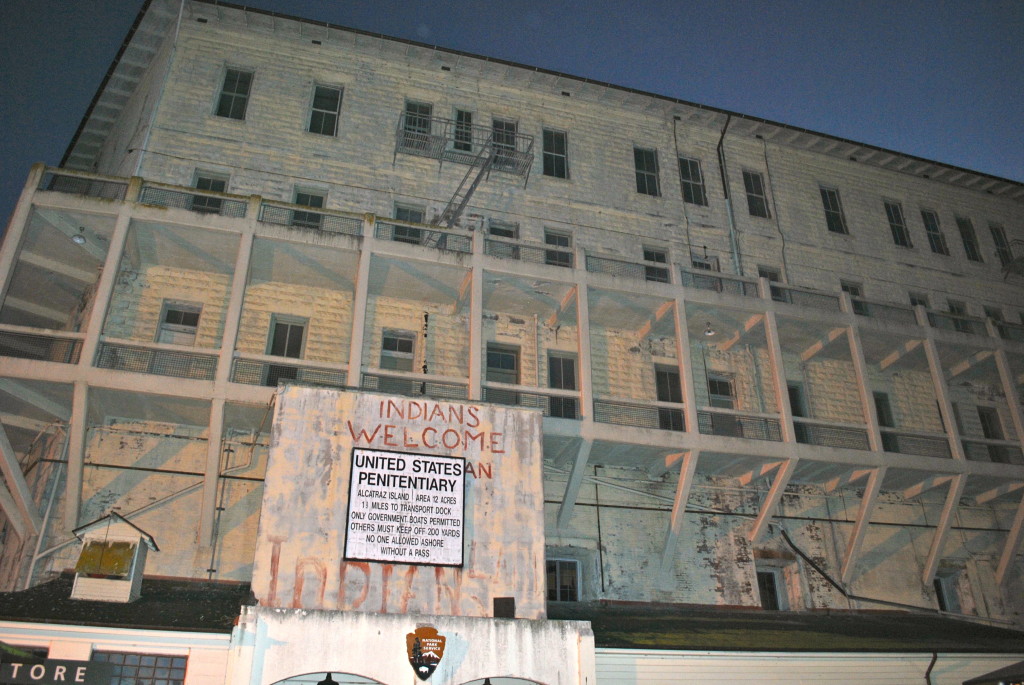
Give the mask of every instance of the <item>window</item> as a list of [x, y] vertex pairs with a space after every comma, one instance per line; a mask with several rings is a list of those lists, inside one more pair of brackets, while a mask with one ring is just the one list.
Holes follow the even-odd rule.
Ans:
[[190, 346], [194, 345], [202, 304], [164, 300], [156, 342]]
[[990, 223], [989, 227], [996, 249], [996, 254], [1000, 262], [1001, 266], [1006, 267], [1013, 261], [1013, 255], [1008, 242], [1004, 228], [1000, 224]]
[[455, 109], [455, 124], [453, 146], [454, 150], [465, 151], [471, 151], [473, 146], [472, 143], [472, 128], [473, 116], [472, 112], [465, 110]]
[[[217, 192], [222, 193], [226, 191], [227, 183], [227, 177], [206, 172], [196, 171], [194, 187], [199, 190]], [[222, 208], [223, 200], [219, 198], [200, 195], [194, 195], [191, 199], [191, 209], [197, 212], [204, 213], [219, 214]]]
[[271, 318], [271, 334], [268, 341], [267, 354], [272, 356], [294, 358], [302, 358], [304, 332], [308, 324], [308, 319], [275, 314]]
[[[977, 406], [977, 412], [982, 431], [983, 437], [988, 440], [1004, 440], [1005, 438], [1000, 417], [995, 407]], [[989, 444], [987, 448], [989, 459], [995, 463], [1011, 463], [1011, 456], [1006, 446]]]
[[[655, 365], [655, 380], [657, 399], [660, 402], [683, 403], [679, 369], [675, 366]], [[659, 428], [664, 430], [679, 431], [684, 431], [684, 420], [682, 410], [663, 407], [658, 407]]]
[[545, 250], [545, 263], [551, 265], [572, 268], [574, 263], [572, 249], [572, 237], [568, 234], [545, 229], [545, 244], [551, 246], [566, 248], [561, 250], [549, 249]]
[[113, 664], [112, 683], [131, 683], [135, 685], [180, 685], [184, 684], [187, 662], [187, 657], [118, 652], [93, 651], [91, 660]]
[[217, 116], [239, 120], [244, 120], [253, 76], [252, 72], [228, 68], [226, 72], [216, 111]]
[[[489, 343], [486, 352], [486, 381], [491, 382], [511, 384], [515, 385], [519, 383], [519, 347]], [[488, 388], [486, 392], [486, 400], [507, 405], [515, 406], [519, 404], [519, 393], [511, 390]]]
[[[881, 392], [872, 392], [876, 412], [876, 416], [878, 424], [880, 428], [895, 428], [896, 426], [893, 412], [888, 394]], [[898, 436], [894, 433], [882, 430], [881, 435], [883, 451], [899, 453]]]
[[547, 600], [556, 602], [579, 601], [579, 563], [574, 560], [555, 559], [546, 561], [547, 589]]
[[691, 253], [691, 264], [694, 269], [698, 269], [719, 272], [720, 268], [718, 257], [706, 255], [706, 249], [704, 254]]
[[912, 307], [921, 306], [925, 308], [929, 308], [929, 301], [927, 295], [911, 292], [909, 295], [909, 302]]
[[337, 127], [343, 92], [341, 88], [317, 85], [314, 89], [310, 118], [308, 128], [308, 132], [329, 136], [335, 136], [337, 132]]
[[735, 409], [735, 399], [732, 378], [724, 375], [711, 373], [707, 377], [708, 388], [709, 392], [709, 406], [718, 408]]
[[380, 367], [387, 370], [412, 371], [413, 369], [416, 334], [412, 331], [384, 329], [382, 336]]
[[[792, 416], [800, 418], [807, 417], [807, 409], [802, 385], [795, 383], [787, 383], [787, 394], [790, 404]], [[801, 443], [809, 443], [808, 424], [794, 420], [794, 433], [796, 442]]]
[[884, 204], [886, 213], [895, 246], [912, 247], [911, 241], [904, 217], [901, 204], [893, 201], [885, 201]]
[[567, 179], [569, 175], [567, 161], [567, 137], [566, 132], [544, 129], [542, 134], [543, 154], [543, 174], [551, 177]]
[[1004, 321], [1003, 311], [999, 307], [984, 306], [983, 308], [985, 316], [991, 319], [995, 322], [1000, 322]]
[[492, 124], [493, 142], [495, 154], [494, 163], [497, 168], [514, 166], [515, 162], [517, 131], [518, 126], [516, 121], [500, 119], [493, 119]]
[[756, 172], [743, 170], [743, 178], [748, 205], [748, 211], [751, 216], [766, 218], [770, 218], [770, 214], [768, 209], [767, 198], [762, 174]]
[[680, 157], [678, 161], [684, 202], [704, 206], [708, 204], [700, 162], [698, 159]]
[[[654, 282], [669, 283], [669, 269], [665, 266], [645, 265], [645, 280]], [[644, 261], [659, 265], [667, 265], [668, 261], [668, 253], [665, 249], [644, 247], [643, 249]]]
[[948, 256], [949, 252], [945, 237], [941, 230], [937, 213], [931, 210], [921, 210], [922, 219], [924, 224], [931, 251], [937, 254]]
[[838, 190], [821, 186], [820, 191], [821, 196], [826, 219], [827, 228], [830, 232], [842, 234], [848, 234], [848, 231], [844, 215]]
[[761, 606], [764, 610], [777, 611], [783, 608], [780, 595], [778, 589], [781, 584], [778, 577], [778, 571], [775, 569], [756, 570], [757, 583]]
[[403, 145], [408, 148], [425, 150], [429, 147], [430, 141], [432, 110], [432, 105], [428, 103], [406, 101], [403, 122]]
[[[298, 227], [319, 229], [321, 225], [322, 214], [315, 212], [310, 212], [293, 210], [292, 215], [291, 224]], [[294, 196], [294, 204], [314, 208], [323, 208], [325, 199], [323, 194], [312, 191], [296, 190]]]
[[[576, 357], [561, 353], [552, 353], [548, 358], [549, 374], [549, 388], [565, 390], [576, 390]], [[577, 405], [577, 397], [549, 397], [549, 412], [551, 417], [574, 419], [578, 418]]]
[[[769, 267], [758, 265], [758, 276], [765, 279], [771, 283], [782, 283], [781, 273], [776, 267]], [[790, 302], [789, 292], [779, 286], [769, 285], [770, 295], [773, 300], [783, 302]]]
[[634, 147], [634, 157], [637, 192], [653, 196], [660, 196], [660, 189], [657, 156], [657, 150]]
[[937, 603], [940, 611], [960, 613], [960, 605], [956, 588], [957, 582], [957, 574], [948, 575], [944, 574], [935, 576], [933, 582], [933, 586], [936, 596]]
[[862, 284], [849, 281], [840, 281], [841, 290], [849, 294], [851, 298], [852, 306], [854, 313], [859, 315], [868, 316], [868, 308], [867, 304], [863, 299], [863, 288]]
[[956, 221], [968, 261], [983, 262], [983, 260], [980, 252], [974, 227], [970, 219], [961, 217], [956, 217]]
[[[396, 220], [405, 222], [416, 223], [423, 223], [425, 218], [425, 210], [423, 207], [410, 205], [396, 205], [394, 212]], [[418, 245], [422, 243], [423, 232], [421, 229], [409, 226], [399, 225], [393, 226], [393, 234], [392, 239], [395, 241]]]
[[519, 238], [518, 225], [514, 223], [498, 221], [493, 220], [489, 222], [488, 232], [490, 236], [514, 240]]
[[953, 322], [955, 330], [966, 333], [972, 333], [973, 329], [970, 321], [963, 318], [968, 315], [965, 302], [949, 299], [951, 300], [947, 300], [948, 310], [953, 316]]

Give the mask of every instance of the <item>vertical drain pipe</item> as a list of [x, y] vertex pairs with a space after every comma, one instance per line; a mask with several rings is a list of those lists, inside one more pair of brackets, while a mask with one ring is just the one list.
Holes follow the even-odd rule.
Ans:
[[927, 669], [925, 673], [925, 680], [927, 685], [932, 685], [931, 673], [935, 664], [937, 660], [937, 652], [933, 651], [931, 660]]
[[726, 205], [729, 228], [730, 245], [735, 273], [742, 276], [742, 269], [736, 236], [736, 231], [732, 201], [729, 189], [726, 160], [724, 150], [724, 137], [731, 121], [731, 114], [728, 114], [717, 145], [718, 159]]

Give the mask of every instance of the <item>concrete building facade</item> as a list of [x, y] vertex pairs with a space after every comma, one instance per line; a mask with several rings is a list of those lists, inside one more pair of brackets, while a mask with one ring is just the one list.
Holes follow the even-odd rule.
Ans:
[[[783, 681], [799, 661], [823, 679], [855, 682], [869, 661], [900, 683], [911, 673], [953, 683], [1024, 658], [1024, 648], [894, 658], [900, 644], [874, 646], [873, 656], [841, 656], [847, 645], [783, 657], [771, 649], [653, 650], [597, 647], [578, 606], [696, 607], [809, 614], [898, 610], [1024, 630], [1024, 301], [1024, 184], [819, 133], [522, 65], [205, 0], [148, 0], [58, 168], [33, 166], [0, 250], [0, 406], [4, 528], [0, 578], [5, 592], [30, 591], [83, 564], [95, 523], [116, 515], [119, 534], [154, 543], [136, 544], [146, 576], [252, 585], [257, 602], [242, 609], [230, 636], [176, 633], [167, 644], [119, 626], [46, 628], [21, 620], [0, 624], [5, 643], [50, 648], [50, 659], [88, 659], [91, 649], [189, 656], [187, 682], [317, 682], [331, 671], [386, 683], [399, 671], [370, 639], [357, 658], [331, 655], [324, 634], [404, 636], [423, 615], [467, 638], [462, 671], [440, 668], [432, 682], [706, 682], [709, 673], [778, 670]], [[321, 441], [346, 459], [362, 437], [366, 448], [466, 456], [468, 493], [506, 477], [463, 523], [477, 562], [429, 573], [415, 565], [365, 562], [365, 578], [345, 574], [347, 556], [276, 555], [268, 521], [316, 522], [331, 546], [343, 545], [348, 471], [318, 471], [333, 484], [318, 507], [306, 507], [316, 482], [296, 455]], [[422, 410], [497, 412], [487, 425], [514, 424], [520, 459], [503, 458], [489, 438], [418, 427], [413, 439], [353, 426], [373, 400], [422, 403]], [[282, 557], [296, 563], [287, 594], [271, 590]]]

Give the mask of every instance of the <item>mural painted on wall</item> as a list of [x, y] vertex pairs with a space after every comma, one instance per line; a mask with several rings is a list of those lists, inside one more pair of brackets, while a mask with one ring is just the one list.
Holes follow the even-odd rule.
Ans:
[[[426, 400], [294, 386], [282, 388], [277, 402], [252, 583], [261, 605], [276, 607], [491, 617], [494, 597], [514, 597], [517, 618], [544, 618], [544, 547], [541, 433], [540, 412], [479, 404]], [[354, 523], [361, 541], [348, 540]], [[436, 492], [418, 486], [436, 480]], [[403, 519], [385, 521], [381, 515]]]

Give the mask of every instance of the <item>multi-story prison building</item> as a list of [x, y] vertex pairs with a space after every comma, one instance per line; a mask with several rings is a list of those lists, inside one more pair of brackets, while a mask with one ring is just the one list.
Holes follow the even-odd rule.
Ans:
[[[691, 682], [755, 672], [762, 681], [854, 682], [877, 670], [879, 682], [955, 682], [1024, 658], [1024, 455], [1024, 184], [762, 119], [505, 61], [205, 0], [148, 0], [57, 167], [33, 166], [0, 251], [0, 447], [3, 469], [0, 640], [49, 653], [45, 669], [64, 660], [113, 661], [126, 672], [153, 659], [150, 682], [314, 682], [347, 672], [351, 682], [386, 681], [372, 669], [393, 658], [365, 637], [367, 615], [403, 634], [430, 616], [441, 633], [463, 635], [463, 670], [442, 682]], [[354, 571], [299, 559], [293, 595], [265, 583], [259, 526], [293, 506], [298, 521], [314, 487], [347, 494], [348, 482], [314, 482], [286, 465], [292, 454], [346, 432], [354, 441], [402, 452], [479, 449], [495, 458], [467, 462], [468, 486], [492, 481], [508, 506], [466, 527], [468, 566], [436, 570], [437, 588], [411, 590], [425, 567], [366, 563], [362, 600], [352, 600]], [[493, 435], [426, 428], [412, 440], [295, 409], [295, 402], [377, 397], [422, 413], [466, 407], [533, 418], [539, 438], [521, 449], [536, 461], [542, 492], [515, 478]], [[260, 661], [243, 627], [266, 606], [275, 609], [293, 649], [308, 653]], [[561, 634], [536, 642], [480, 642], [467, 622], [507, 623]], [[536, 554], [517, 566], [497, 543], [523, 530]], [[288, 610], [326, 616], [311, 629]], [[304, 441], [291, 441], [288, 420], [303, 426]]]

